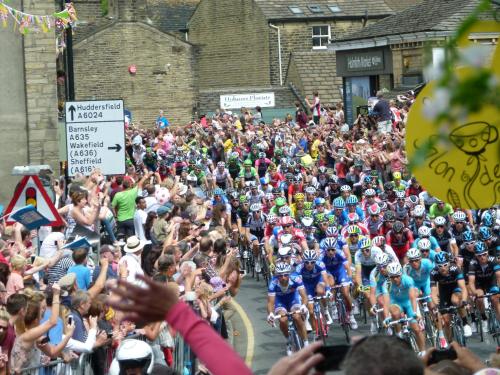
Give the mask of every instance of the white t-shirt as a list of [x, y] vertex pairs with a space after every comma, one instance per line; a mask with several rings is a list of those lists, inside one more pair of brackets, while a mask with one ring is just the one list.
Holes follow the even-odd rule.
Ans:
[[64, 233], [58, 232], [50, 232], [44, 240], [41, 245], [39, 255], [44, 258], [49, 258], [53, 256], [57, 251], [57, 241], [66, 239], [65, 238]]
[[145, 236], [144, 227], [147, 217], [147, 213], [143, 210], [136, 209], [134, 216], [134, 227], [136, 236], [142, 241], [146, 241], [147, 240]]

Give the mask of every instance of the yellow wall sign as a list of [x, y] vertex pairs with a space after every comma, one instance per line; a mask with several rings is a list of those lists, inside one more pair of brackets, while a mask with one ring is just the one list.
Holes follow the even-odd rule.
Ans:
[[[408, 156], [410, 160], [418, 160], [412, 170], [413, 173], [430, 194], [449, 203], [455, 207], [472, 209], [487, 208], [500, 203], [500, 142], [499, 138], [500, 122], [500, 109], [492, 106], [484, 106], [479, 112], [471, 114], [457, 123], [449, 124], [437, 124], [432, 120], [424, 115], [426, 106], [431, 102], [439, 101], [434, 92], [435, 82], [430, 82], [419, 94], [409, 113], [408, 118], [406, 141]], [[497, 85], [500, 80], [500, 49], [497, 45], [494, 55], [492, 65], [497, 78]], [[457, 71], [460, 78], [467, 76], [468, 68], [462, 68]], [[426, 150], [424, 155], [418, 150]]]

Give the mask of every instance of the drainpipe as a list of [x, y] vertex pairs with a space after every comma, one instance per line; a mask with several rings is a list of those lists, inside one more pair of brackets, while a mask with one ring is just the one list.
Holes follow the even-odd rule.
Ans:
[[281, 39], [280, 28], [270, 23], [269, 22], [269, 27], [273, 28], [273, 29], [277, 30], [278, 36], [278, 52], [279, 66], [279, 70], [280, 86], [284, 85], [283, 84], [282, 69], [282, 64], [281, 45]]

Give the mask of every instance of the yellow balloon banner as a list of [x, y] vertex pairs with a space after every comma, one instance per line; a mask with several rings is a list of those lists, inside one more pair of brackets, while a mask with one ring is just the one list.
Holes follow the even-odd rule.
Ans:
[[[446, 101], [446, 88], [437, 87], [436, 81], [431, 81], [419, 94], [408, 115], [406, 146], [409, 160], [413, 163], [412, 172], [429, 193], [457, 208], [471, 209], [488, 208], [500, 202], [500, 142], [499, 138], [500, 122], [500, 108], [490, 105], [485, 105], [477, 112], [462, 116], [454, 123], [438, 123], [429, 114], [429, 108], [443, 106]], [[470, 32], [500, 32], [499, 23], [482, 22], [472, 28]], [[497, 46], [493, 54], [492, 67], [496, 80], [494, 84], [498, 86], [500, 81], [500, 48]], [[470, 67], [457, 68], [458, 80], [466, 79], [474, 68]], [[470, 45], [470, 40], [463, 40], [460, 46]]]

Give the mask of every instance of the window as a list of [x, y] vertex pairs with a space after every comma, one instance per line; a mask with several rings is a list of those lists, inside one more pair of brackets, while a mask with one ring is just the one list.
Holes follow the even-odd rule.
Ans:
[[333, 13], [337, 13], [342, 11], [340, 7], [337, 5], [328, 5], [329, 10]]
[[321, 13], [323, 12], [320, 5], [308, 5], [309, 10], [313, 13]]
[[303, 14], [303, 12], [300, 7], [296, 6], [289, 6], [289, 9], [293, 14], [297, 15], [298, 14]]
[[316, 49], [326, 49], [330, 39], [330, 26], [326, 25], [324, 26], [313, 26], [312, 30], [313, 48]]

